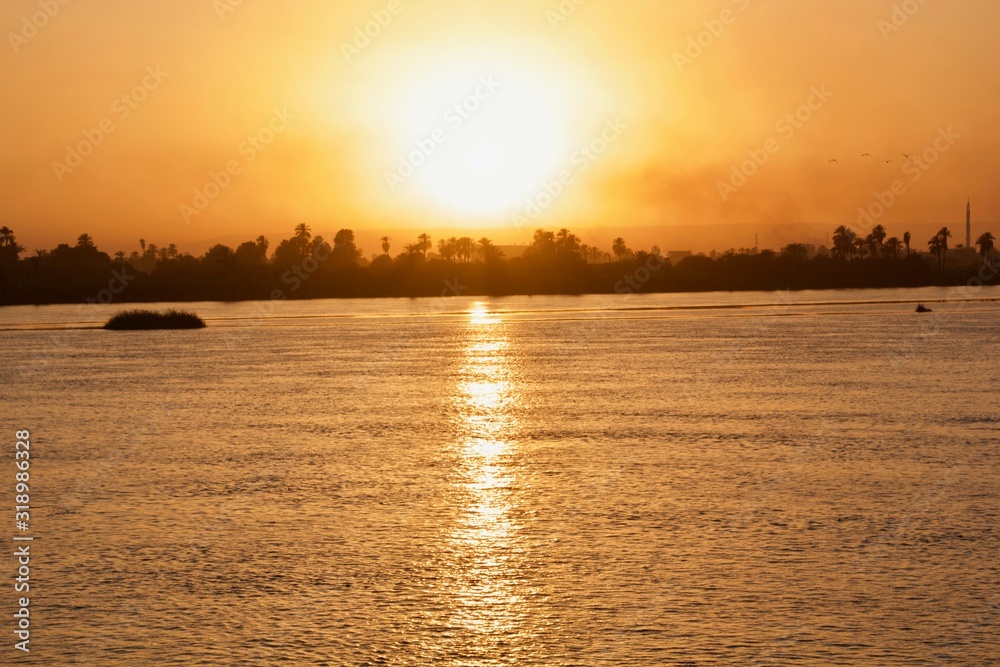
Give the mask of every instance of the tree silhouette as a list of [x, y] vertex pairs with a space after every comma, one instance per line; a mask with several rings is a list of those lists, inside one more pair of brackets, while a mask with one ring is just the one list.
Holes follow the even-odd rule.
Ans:
[[941, 270], [943, 271], [944, 262], [945, 262], [948, 250], [948, 240], [952, 237], [952, 233], [947, 226], [940, 228], [935, 237], [938, 241], [936, 245], [939, 253], [939, 261]]
[[978, 237], [975, 243], [979, 248], [979, 252], [985, 263], [992, 255], [996, 239], [991, 232], [985, 232]]
[[874, 240], [881, 254], [882, 247], [887, 235], [886, 227], [880, 224], [872, 228], [871, 236]]
[[804, 259], [808, 258], [809, 252], [805, 245], [798, 243], [787, 244], [781, 251], [782, 255]]
[[421, 254], [425, 257], [427, 252], [433, 247], [432, 245], [431, 238], [428, 234], [423, 233], [418, 236], [418, 242], [417, 246]]
[[848, 259], [852, 257], [854, 252], [854, 240], [856, 236], [854, 232], [843, 225], [835, 229], [833, 236], [833, 252], [834, 256], [844, 259]]
[[905, 231], [903, 237], [903, 242], [905, 245], [907, 258], [910, 254], [911, 235], [909, 231]]
[[485, 263], [492, 264], [503, 258], [503, 253], [499, 248], [494, 245], [490, 239], [483, 237], [478, 242], [479, 248], [482, 254]]
[[626, 257], [630, 255], [631, 253], [622, 237], [618, 237], [613, 240], [612, 251], [618, 259], [618, 261], [622, 261]]
[[294, 232], [295, 238], [301, 240], [304, 244], [309, 242], [311, 240], [312, 236], [310, 227], [304, 223], [301, 223], [295, 227]]
[[448, 239], [439, 239], [438, 244], [438, 254], [446, 261], [453, 261], [457, 252], [457, 237], [452, 237]]
[[929, 253], [937, 259], [939, 271], [943, 271], [943, 263], [947, 248], [947, 238], [943, 237], [940, 233], [934, 235], [928, 242]]
[[[116, 301], [171, 301], [269, 299], [279, 287], [286, 298], [438, 296], [442, 280], [456, 275], [476, 295], [613, 293], [625, 272], [636, 268], [650, 257], [645, 251], [631, 252], [621, 238], [615, 239], [614, 250], [622, 267], [603, 249], [587, 245], [569, 230], [537, 230], [523, 258], [508, 259], [488, 237], [474, 241], [468, 237], [444, 239], [442, 255], [462, 264], [448, 268], [443, 261], [426, 261], [424, 241], [411, 242], [395, 260], [386, 249], [369, 264], [363, 260], [351, 229], [340, 230], [330, 244], [311, 233], [307, 243], [301, 225], [268, 256], [269, 244], [262, 235], [235, 248], [217, 244], [199, 258], [179, 252], [175, 244], [141, 244], [144, 251], [118, 251], [113, 258], [97, 249], [89, 235], [81, 235], [76, 244], [62, 243], [50, 252], [39, 250], [34, 257], [25, 258], [9, 227], [0, 227], [0, 303], [70, 303], [88, 298], [106, 287], [111, 273], [127, 262], [137, 275]], [[789, 243], [780, 253], [744, 248], [686, 258], [655, 272], [642, 287], [649, 292], [897, 287], [955, 284], [977, 275], [981, 265], [962, 256], [945, 263], [949, 233], [944, 227], [928, 244], [933, 257], [914, 252], [905, 262], [895, 261], [902, 245], [897, 236], [883, 239], [880, 250], [875, 231], [860, 239], [844, 225], [835, 230], [834, 255], [851, 260], [860, 249], [866, 262], [833, 262], [825, 252], [810, 258], [808, 245]], [[987, 231], [975, 242], [984, 262], [995, 257], [995, 236]], [[995, 275], [984, 282], [1000, 283]]]
[[0, 258], [5, 263], [17, 263], [20, 253], [24, 252], [25, 247], [17, 243], [14, 233], [10, 228], [4, 226], [0, 228]]
[[455, 245], [457, 257], [464, 263], [468, 263], [470, 262], [475, 251], [476, 242], [470, 237], [462, 237], [457, 239]]
[[391, 239], [387, 236], [383, 236], [380, 240], [381, 244], [381, 248], [384, 255], [388, 256], [390, 249], [390, 243]]
[[865, 237], [855, 236], [853, 240], [853, 248], [857, 253], [859, 258], [862, 259], [864, 258], [864, 253], [865, 249], [868, 245], [868, 241]]
[[895, 260], [897, 258], [898, 254], [902, 247], [902, 244], [897, 237], [890, 237], [885, 242], [883, 249], [883, 255], [890, 257]]

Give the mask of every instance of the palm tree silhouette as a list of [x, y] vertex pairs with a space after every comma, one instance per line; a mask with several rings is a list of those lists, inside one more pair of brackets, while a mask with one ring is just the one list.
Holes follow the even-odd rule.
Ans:
[[478, 242], [485, 263], [489, 264], [494, 262], [503, 257], [503, 252], [498, 247], [494, 245], [490, 239], [483, 237]]
[[868, 241], [865, 237], [857, 236], [853, 239], [853, 245], [854, 249], [857, 253], [859, 258], [863, 259], [865, 249], [868, 245]]
[[939, 230], [936, 236], [941, 239], [941, 248], [942, 252], [941, 257], [942, 269], [948, 250], [948, 239], [952, 238], [952, 233], [946, 225]]
[[0, 247], [7, 247], [13, 245], [15, 241], [15, 237], [13, 231], [6, 226], [2, 226], [4, 227], [0, 227]]
[[458, 242], [457, 238], [453, 237], [449, 239], [439, 239], [438, 246], [438, 252], [441, 257], [447, 261], [452, 261], [454, 258], [458, 250], [457, 246]]
[[94, 243], [93, 238], [88, 234], [85, 233], [78, 236], [77, 243], [77, 247], [94, 248]]
[[853, 256], [854, 250], [854, 241], [856, 234], [845, 226], [841, 225], [835, 229], [833, 236], [834, 255], [842, 259], [848, 259]]
[[948, 247], [948, 240], [953, 235], [947, 227], [942, 227], [928, 242], [929, 252], [937, 258], [939, 266], [939, 270], [943, 273], [943, 269]]
[[613, 240], [612, 251], [617, 257], [619, 262], [631, 253], [622, 237], [618, 237]]
[[901, 241], [896, 237], [890, 237], [885, 242], [883, 248], [883, 255], [888, 256], [895, 260], [902, 246]]
[[295, 227], [294, 232], [295, 237], [299, 239], [304, 243], [307, 243], [311, 240], [312, 236], [310, 227], [304, 223], [301, 223]]
[[455, 241], [456, 254], [465, 264], [470, 262], [475, 251], [476, 242], [471, 237], [461, 237]]
[[872, 228], [871, 235], [878, 247], [879, 251], [881, 251], [884, 242], [887, 236], [886, 228], [880, 224]]
[[910, 255], [910, 249], [911, 235], [909, 231], [906, 231], [903, 236], [903, 242], [905, 245], [907, 257]]
[[992, 254], [996, 240], [992, 232], [985, 232], [978, 237], [975, 243], [979, 248], [980, 255], [981, 255], [985, 263]]
[[389, 255], [390, 243], [391, 239], [387, 236], [383, 236], [380, 240], [381, 244], [381, 248], [384, 255]]
[[427, 233], [423, 233], [418, 236], [418, 243], [417, 245], [421, 253], [426, 257], [427, 252], [432, 246], [431, 238]]

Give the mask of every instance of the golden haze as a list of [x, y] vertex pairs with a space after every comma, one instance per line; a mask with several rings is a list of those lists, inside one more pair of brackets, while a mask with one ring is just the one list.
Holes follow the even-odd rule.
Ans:
[[[0, 22], [8, 36], [0, 82], [5, 92], [2, 220], [31, 251], [88, 234], [106, 251], [133, 248], [140, 237], [200, 252], [213, 239], [287, 235], [302, 221], [324, 235], [351, 226], [369, 254], [385, 229], [397, 234], [472, 227], [502, 242], [525, 241], [534, 227], [568, 226], [609, 246], [611, 236], [628, 229], [630, 244], [705, 249], [750, 245], [755, 231], [765, 246], [798, 241], [825, 242], [825, 230], [857, 220], [857, 210], [900, 178], [908, 189], [879, 221], [896, 233], [962, 226], [966, 196], [972, 197], [976, 224], [995, 220], [1000, 198], [993, 185], [1000, 146], [996, 129], [999, 4], [988, 0], [927, 1], [890, 34], [884, 28], [898, 2], [882, 0], [829, 3], [768, 0], [585, 2], [553, 25], [559, 2], [404, 0], [368, 45], [347, 57], [342, 46], [390, 3], [335, 3], [309, 0], [244, 2], [220, 13], [224, 0], [75, 1], [64, 5], [30, 40], [10, 40], [39, 9], [38, 0], [11, 0], [0, 5]], [[510, 217], [562, 169], [572, 170], [572, 181], [539, 218], [523, 228], [511, 226]], [[423, 167], [394, 190], [385, 180], [405, 153], [443, 127], [447, 138]], [[717, 185], [771, 137], [781, 148], [724, 202]], [[960, 137], [917, 182], [906, 175], [903, 153], [920, 154], [949, 126]], [[207, 207], [185, 220], [181, 207], [234, 160], [240, 171]], [[833, 93], [790, 138], [775, 129], [783, 117], [805, 103], [815, 85]], [[585, 170], [572, 156], [616, 118], [627, 127]], [[72, 172], [56, 174], [71, 147], [110, 119], [113, 129]], [[482, 76], [500, 82], [459, 127], [444, 120], [449, 107], [474, 94]], [[727, 10], [730, 21], [692, 61], [679, 66], [676, 57]], [[260, 150], [244, 150], [246, 140], [274, 123], [276, 110], [289, 119]], [[145, 81], [153, 84], [125, 116], [120, 98]], [[148, 68], [161, 68], [162, 80], [153, 83]]]

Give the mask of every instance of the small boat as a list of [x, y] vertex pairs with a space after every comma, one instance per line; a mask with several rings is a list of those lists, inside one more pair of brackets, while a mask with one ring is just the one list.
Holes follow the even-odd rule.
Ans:
[[916, 307], [916, 312], [919, 313], [925, 313], [932, 312], [932, 310], [928, 308], [921, 303]]

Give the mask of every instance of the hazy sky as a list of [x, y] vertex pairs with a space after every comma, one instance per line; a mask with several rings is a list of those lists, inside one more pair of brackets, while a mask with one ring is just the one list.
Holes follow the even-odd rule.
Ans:
[[209, 239], [285, 234], [302, 221], [327, 236], [342, 227], [355, 228], [369, 253], [383, 230], [473, 228], [506, 243], [526, 239], [534, 227], [599, 228], [587, 233], [598, 242], [618, 229], [631, 230], [636, 248], [648, 243], [699, 250], [752, 244], [755, 230], [771, 246], [795, 240], [824, 242], [826, 229], [859, 222], [858, 207], [880, 208], [874, 193], [896, 189], [895, 200], [877, 220], [895, 234], [913, 230], [915, 242], [947, 223], [963, 243], [965, 197], [972, 197], [977, 234], [999, 218], [997, 111], [1000, 107], [1000, 4], [994, 0], [588, 0], [404, 0], [380, 2], [281, 0], [70, 0], [3, 0], [0, 17], [6, 36], [0, 72], [4, 100], [1, 219], [29, 249], [54, 246], [87, 231], [104, 250], [132, 249], [140, 238], [199, 251]]

